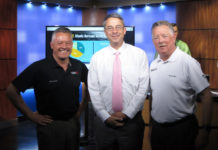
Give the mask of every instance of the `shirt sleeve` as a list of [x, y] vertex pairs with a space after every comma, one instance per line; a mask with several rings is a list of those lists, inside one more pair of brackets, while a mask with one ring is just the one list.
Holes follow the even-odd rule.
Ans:
[[15, 78], [12, 82], [12, 84], [16, 87], [19, 92], [24, 92], [26, 89], [31, 88], [32, 88], [32, 87], [34, 83], [34, 76], [38, 74], [36, 72], [37, 70], [36, 63], [34, 63], [29, 66]]
[[149, 75], [148, 60], [146, 55], [144, 51], [142, 56], [141, 54], [138, 58], [140, 60], [137, 67], [139, 67], [139, 71], [138, 76], [139, 74], [138, 88], [134, 96], [130, 102], [130, 103], [126, 110], [122, 112], [124, 113], [130, 118], [132, 119], [136, 114], [138, 112], [143, 108], [145, 99], [146, 99], [147, 94], [148, 90], [149, 80]]
[[197, 94], [199, 93], [209, 86], [209, 84], [207, 80], [206, 75], [202, 72], [200, 64], [194, 59], [192, 58], [188, 63], [188, 71], [187, 69], [188, 75], [188, 79], [190, 82], [191, 87], [194, 89]]
[[93, 57], [90, 63], [88, 75], [88, 88], [92, 103], [96, 113], [101, 119], [103, 121], [104, 121], [111, 116], [110, 115], [107, 111], [103, 102], [102, 98], [100, 94], [100, 86], [98, 81], [97, 68], [96, 70], [97, 64], [95, 57]]
[[87, 87], [87, 82], [88, 70], [85, 64], [82, 63], [82, 77], [81, 81], [84, 82]]

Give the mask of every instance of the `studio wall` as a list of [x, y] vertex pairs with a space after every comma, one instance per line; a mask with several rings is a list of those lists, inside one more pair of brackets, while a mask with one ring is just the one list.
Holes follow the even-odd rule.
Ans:
[[40, 4], [31, 3], [33, 4], [31, 4], [22, 2], [18, 2], [17, 13], [17, 69], [17, 74], [24, 70], [27, 66], [36, 61], [45, 58], [46, 53], [45, 49], [46, 47], [45, 43], [46, 43], [45, 35], [46, 31], [45, 32], [46, 26], [52, 25], [75, 26], [81, 26], [82, 24], [82, 11], [79, 9], [72, 9], [69, 7], [59, 7], [56, 5], [48, 5], [44, 6]]
[[[16, 116], [16, 109], [15, 109], [7, 98], [5, 94], [6, 89], [11, 80], [16, 76], [17, 60], [17, 46], [16, 48], [17, 40], [16, 36], [17, 34], [17, 10], [17, 2], [13, 0], [9, 0], [5, 1], [0, 1], [0, 53], [0, 74], [1, 72], [0, 81], [0, 121], [1, 123], [5, 121], [5, 120], [14, 119]], [[1, 125], [0, 123], [0, 127], [1, 129]]]
[[218, 0], [204, 0], [200, 1], [194, 1], [183, 3], [177, 3], [177, 20], [180, 30], [180, 38], [188, 43], [193, 57], [197, 59], [200, 63], [204, 73], [209, 75], [210, 83], [210, 88], [214, 89], [218, 89], [218, 48], [217, 50], [218, 44], [218, 16]]

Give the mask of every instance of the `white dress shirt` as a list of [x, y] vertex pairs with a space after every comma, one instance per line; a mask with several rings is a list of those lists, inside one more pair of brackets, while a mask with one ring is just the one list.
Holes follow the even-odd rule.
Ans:
[[143, 108], [144, 101], [146, 97], [148, 88], [149, 80], [148, 60], [146, 55], [144, 51], [136, 47], [131, 45], [124, 42], [122, 46], [117, 50], [113, 49], [111, 46], [106, 47], [94, 54], [91, 60], [90, 65], [88, 76], [88, 87], [92, 103], [94, 107], [95, 111], [100, 118], [104, 121], [113, 113], [112, 104], [112, 82], [113, 64], [115, 57], [114, 53], [118, 50], [120, 53], [119, 57], [121, 62], [122, 78], [123, 107], [122, 112], [128, 116], [129, 118], [133, 118], [136, 114], [138, 112]]

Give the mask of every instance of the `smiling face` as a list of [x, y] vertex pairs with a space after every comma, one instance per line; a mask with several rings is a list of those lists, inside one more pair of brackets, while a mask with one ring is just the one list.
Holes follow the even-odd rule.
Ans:
[[117, 49], [121, 47], [123, 43], [125, 34], [126, 34], [126, 28], [124, 26], [123, 21], [118, 18], [108, 18], [106, 21], [105, 26], [105, 30], [104, 30], [107, 37], [110, 42], [110, 44], [113, 48]]
[[63, 61], [68, 59], [70, 54], [71, 54], [72, 50], [72, 46], [73, 46], [71, 34], [62, 32], [57, 32], [52, 40], [50, 44], [51, 47], [53, 51], [53, 56], [56, 61]]
[[176, 36], [170, 29], [167, 25], [159, 25], [161, 26], [156, 26], [152, 31], [152, 40], [156, 49], [159, 54], [161, 59], [166, 60], [167, 60], [176, 48], [175, 44]]

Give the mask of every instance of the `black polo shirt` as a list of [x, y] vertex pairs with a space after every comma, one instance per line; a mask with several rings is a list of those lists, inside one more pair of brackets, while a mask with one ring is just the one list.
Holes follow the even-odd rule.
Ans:
[[27, 89], [33, 87], [35, 93], [36, 99], [37, 109], [40, 114], [44, 114], [52, 116], [54, 120], [55, 119], [66, 120], [74, 116], [78, 109], [79, 105], [79, 87], [81, 82], [87, 83], [87, 79], [88, 69], [83, 63], [78, 60], [70, 58], [70, 62], [68, 68], [66, 72], [57, 64], [53, 57], [49, 57], [49, 58], [38, 61], [32, 64], [23, 71], [12, 83], [18, 90], [23, 92]]

